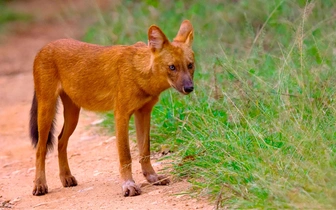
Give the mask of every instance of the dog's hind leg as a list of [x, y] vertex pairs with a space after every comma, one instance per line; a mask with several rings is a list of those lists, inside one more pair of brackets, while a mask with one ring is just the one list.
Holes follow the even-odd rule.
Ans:
[[36, 171], [34, 184], [33, 195], [43, 195], [48, 193], [48, 189], [46, 180], [45, 167], [45, 159], [48, 148], [47, 147], [47, 140], [51, 138], [48, 136], [53, 134], [49, 134], [55, 115], [56, 108], [57, 96], [53, 94], [54, 95], [39, 95], [36, 91], [37, 97], [37, 116], [38, 138], [36, 156]]
[[69, 187], [78, 185], [77, 184], [77, 182], [74, 176], [72, 176], [68, 162], [67, 153], [67, 148], [69, 137], [71, 136], [75, 129], [77, 125], [79, 116], [80, 108], [76, 105], [73, 102], [66, 93], [62, 92], [60, 94], [61, 99], [63, 103], [64, 111], [64, 124], [61, 132], [58, 138], [59, 139], [58, 146], [58, 151], [59, 171], [60, 179], [64, 187]]

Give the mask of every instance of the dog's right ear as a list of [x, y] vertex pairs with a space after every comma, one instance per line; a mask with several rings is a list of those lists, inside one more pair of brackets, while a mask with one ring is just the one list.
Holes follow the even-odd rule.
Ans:
[[168, 44], [169, 42], [169, 41], [163, 32], [162, 32], [160, 28], [154, 25], [153, 25], [149, 28], [148, 33], [148, 44], [152, 51], [153, 52], [159, 52], [163, 49], [164, 45]]
[[190, 21], [188, 20], [184, 20], [181, 25], [177, 35], [174, 39], [173, 41], [176, 42], [180, 42], [184, 43], [190, 47], [192, 46], [194, 35], [193, 36], [194, 31], [193, 27]]

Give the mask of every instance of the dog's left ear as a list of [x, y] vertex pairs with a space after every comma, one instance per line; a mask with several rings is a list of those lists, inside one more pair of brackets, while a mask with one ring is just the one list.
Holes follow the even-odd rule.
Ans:
[[190, 47], [192, 46], [193, 38], [193, 34], [194, 32], [193, 27], [190, 21], [188, 20], [184, 20], [181, 25], [176, 37], [175, 37], [173, 41], [176, 42], [180, 42], [184, 43]]
[[149, 46], [154, 54], [154, 52], [160, 52], [164, 47], [166, 45], [170, 42], [169, 41], [165, 35], [161, 30], [160, 28], [154, 25], [153, 25], [149, 28], [148, 33], [148, 42]]

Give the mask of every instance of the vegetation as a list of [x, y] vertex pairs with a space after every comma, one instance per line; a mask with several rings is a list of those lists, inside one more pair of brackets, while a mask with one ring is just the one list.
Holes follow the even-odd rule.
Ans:
[[19, 21], [24, 21], [31, 20], [32, 18], [32, 16], [27, 14], [20, 13], [15, 11], [9, 7], [7, 5], [5, 2], [0, 0], [0, 33], [4, 31], [5, 25], [10, 22]]
[[144, 1], [125, 1], [105, 14], [100, 14], [100, 21], [91, 27], [84, 38], [87, 41], [103, 44], [129, 44], [147, 40], [147, 28], [152, 24], [159, 25], [172, 40], [183, 19], [190, 19], [195, 29], [194, 49], [197, 60], [195, 79], [195, 92], [188, 96], [183, 96], [173, 89], [165, 92], [152, 114], [152, 146], [157, 149], [160, 144], [169, 145], [174, 152], [172, 156], [175, 175], [186, 177], [192, 183], [194, 195], [209, 195], [218, 207], [241, 208], [331, 208], [336, 206], [336, 94], [335, 60], [336, 46], [336, 24], [334, 10], [336, 4], [334, 0], [313, 1], [299, 0], [257, 0], [253, 1], [243, 0], [210, 1], [197, 0], [157, 1], [148, 0]]

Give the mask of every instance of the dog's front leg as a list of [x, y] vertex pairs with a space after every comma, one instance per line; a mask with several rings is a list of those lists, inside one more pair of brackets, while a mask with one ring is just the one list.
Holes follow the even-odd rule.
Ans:
[[166, 185], [170, 182], [169, 178], [163, 175], [157, 175], [154, 170], [151, 164], [150, 157], [150, 122], [151, 112], [153, 107], [158, 99], [154, 99], [135, 112], [135, 117], [136, 129], [137, 139], [140, 156], [140, 161], [142, 168], [143, 175], [146, 177], [147, 181], [156, 185]]
[[117, 112], [116, 110], [115, 115], [116, 134], [117, 138], [117, 146], [119, 157], [120, 166], [119, 164], [120, 175], [123, 182], [122, 187], [123, 192], [124, 196], [135, 196], [140, 194], [141, 192], [140, 187], [136, 185], [133, 179], [132, 174], [132, 161], [130, 151], [128, 135], [128, 131], [130, 115], [126, 114], [127, 113]]

